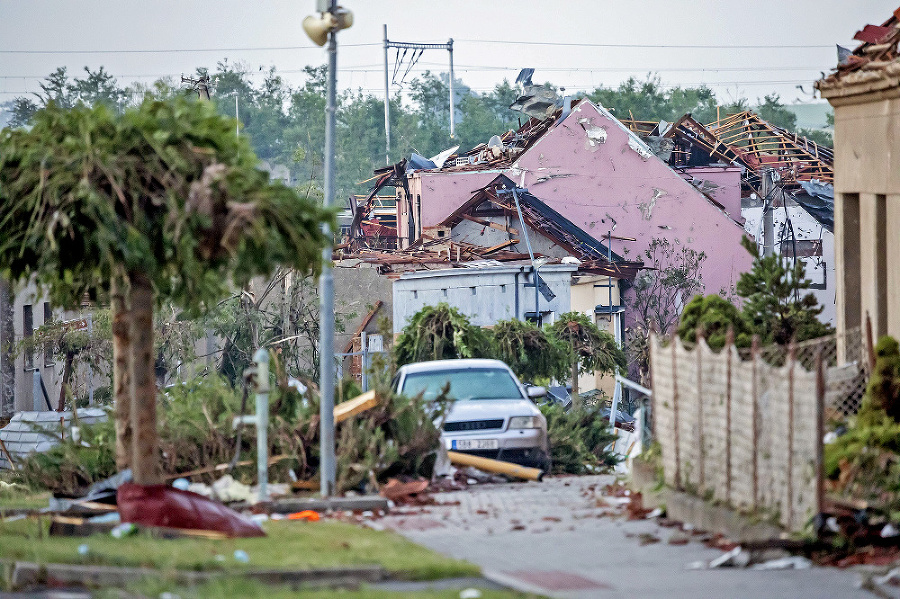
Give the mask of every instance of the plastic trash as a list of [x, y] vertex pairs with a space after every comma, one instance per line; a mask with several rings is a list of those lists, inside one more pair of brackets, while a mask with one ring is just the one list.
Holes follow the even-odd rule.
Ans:
[[88, 555], [89, 551], [89, 548], [87, 544], [82, 544], [78, 546], [77, 551], [79, 555], [84, 556]]
[[172, 487], [182, 490], [188, 490], [190, 486], [190, 482], [184, 478], [177, 478], [172, 483]]
[[233, 556], [236, 561], [240, 563], [249, 563], [250, 558], [247, 552], [243, 550], [239, 549], [235, 550]]
[[132, 523], [123, 523], [113, 528], [110, 533], [114, 538], [119, 539], [129, 536], [133, 534], [137, 531], [137, 526]]
[[319, 513], [313, 510], [304, 510], [302, 511], [290, 514], [287, 517], [288, 520], [305, 520], [313, 522], [321, 520]]
[[900, 535], [900, 531], [897, 527], [890, 523], [888, 523], [881, 529], [880, 535], [882, 538], [886, 538], [895, 537]]
[[461, 591], [459, 595], [459, 599], [479, 599], [482, 597], [482, 593], [478, 589], [472, 588], [468, 588]]
[[119, 524], [121, 520], [120, 516], [118, 512], [109, 512], [111, 513], [104, 514], [89, 518], [87, 521], [92, 524]]
[[748, 552], [743, 551], [741, 547], [735, 547], [735, 548], [710, 561], [709, 568], [734, 567], [743, 568], [749, 565], [751, 557]]
[[752, 569], [757, 570], [783, 570], [790, 569], [803, 570], [812, 568], [812, 562], [807, 558], [800, 556], [789, 556], [791, 557], [780, 558], [753, 565]]

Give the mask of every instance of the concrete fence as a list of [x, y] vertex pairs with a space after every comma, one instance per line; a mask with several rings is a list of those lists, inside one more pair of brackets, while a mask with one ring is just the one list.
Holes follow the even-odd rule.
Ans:
[[686, 348], [677, 337], [664, 346], [658, 337], [651, 336], [651, 347], [654, 435], [661, 445], [665, 477], [668, 485], [743, 511], [770, 516], [788, 530], [801, 530], [812, 516], [819, 512], [823, 498], [821, 465], [823, 424], [828, 366], [819, 350], [811, 362], [797, 359], [796, 348], [789, 349], [781, 365], [772, 365], [762, 358], [757, 348], [744, 359], [733, 345], [714, 353], [702, 339], [692, 348]]

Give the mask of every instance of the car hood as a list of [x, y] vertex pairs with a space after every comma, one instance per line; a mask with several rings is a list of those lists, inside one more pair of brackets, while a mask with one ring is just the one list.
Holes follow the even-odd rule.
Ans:
[[513, 400], [503, 400], [493, 399], [491, 400], [477, 400], [457, 401], [452, 403], [446, 417], [446, 422], [451, 422], [488, 419], [505, 418], [513, 416], [520, 416], [539, 415], [540, 411], [532, 401], [523, 399]]

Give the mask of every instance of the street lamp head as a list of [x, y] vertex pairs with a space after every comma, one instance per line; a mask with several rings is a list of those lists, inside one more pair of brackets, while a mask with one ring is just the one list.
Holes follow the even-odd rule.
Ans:
[[353, 13], [350, 11], [341, 7], [337, 7], [333, 12], [323, 12], [316, 16], [307, 16], [302, 23], [302, 27], [310, 39], [317, 45], [322, 46], [327, 42], [329, 32], [348, 28], [353, 25]]

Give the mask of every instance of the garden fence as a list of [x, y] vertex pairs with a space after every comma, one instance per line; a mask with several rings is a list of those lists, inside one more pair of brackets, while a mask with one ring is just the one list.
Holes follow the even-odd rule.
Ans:
[[[702, 339], [691, 348], [675, 338], [665, 344], [658, 336], [651, 336], [651, 359], [654, 438], [661, 444], [664, 473], [668, 485], [745, 511], [770, 516], [788, 530], [801, 530], [823, 504], [822, 445], [825, 417], [855, 412], [863, 395], [866, 373], [865, 347], [858, 329], [839, 339], [834, 336], [785, 347], [756, 347], [743, 351], [730, 345], [715, 353]], [[838, 364], [838, 347], [851, 362]]]

